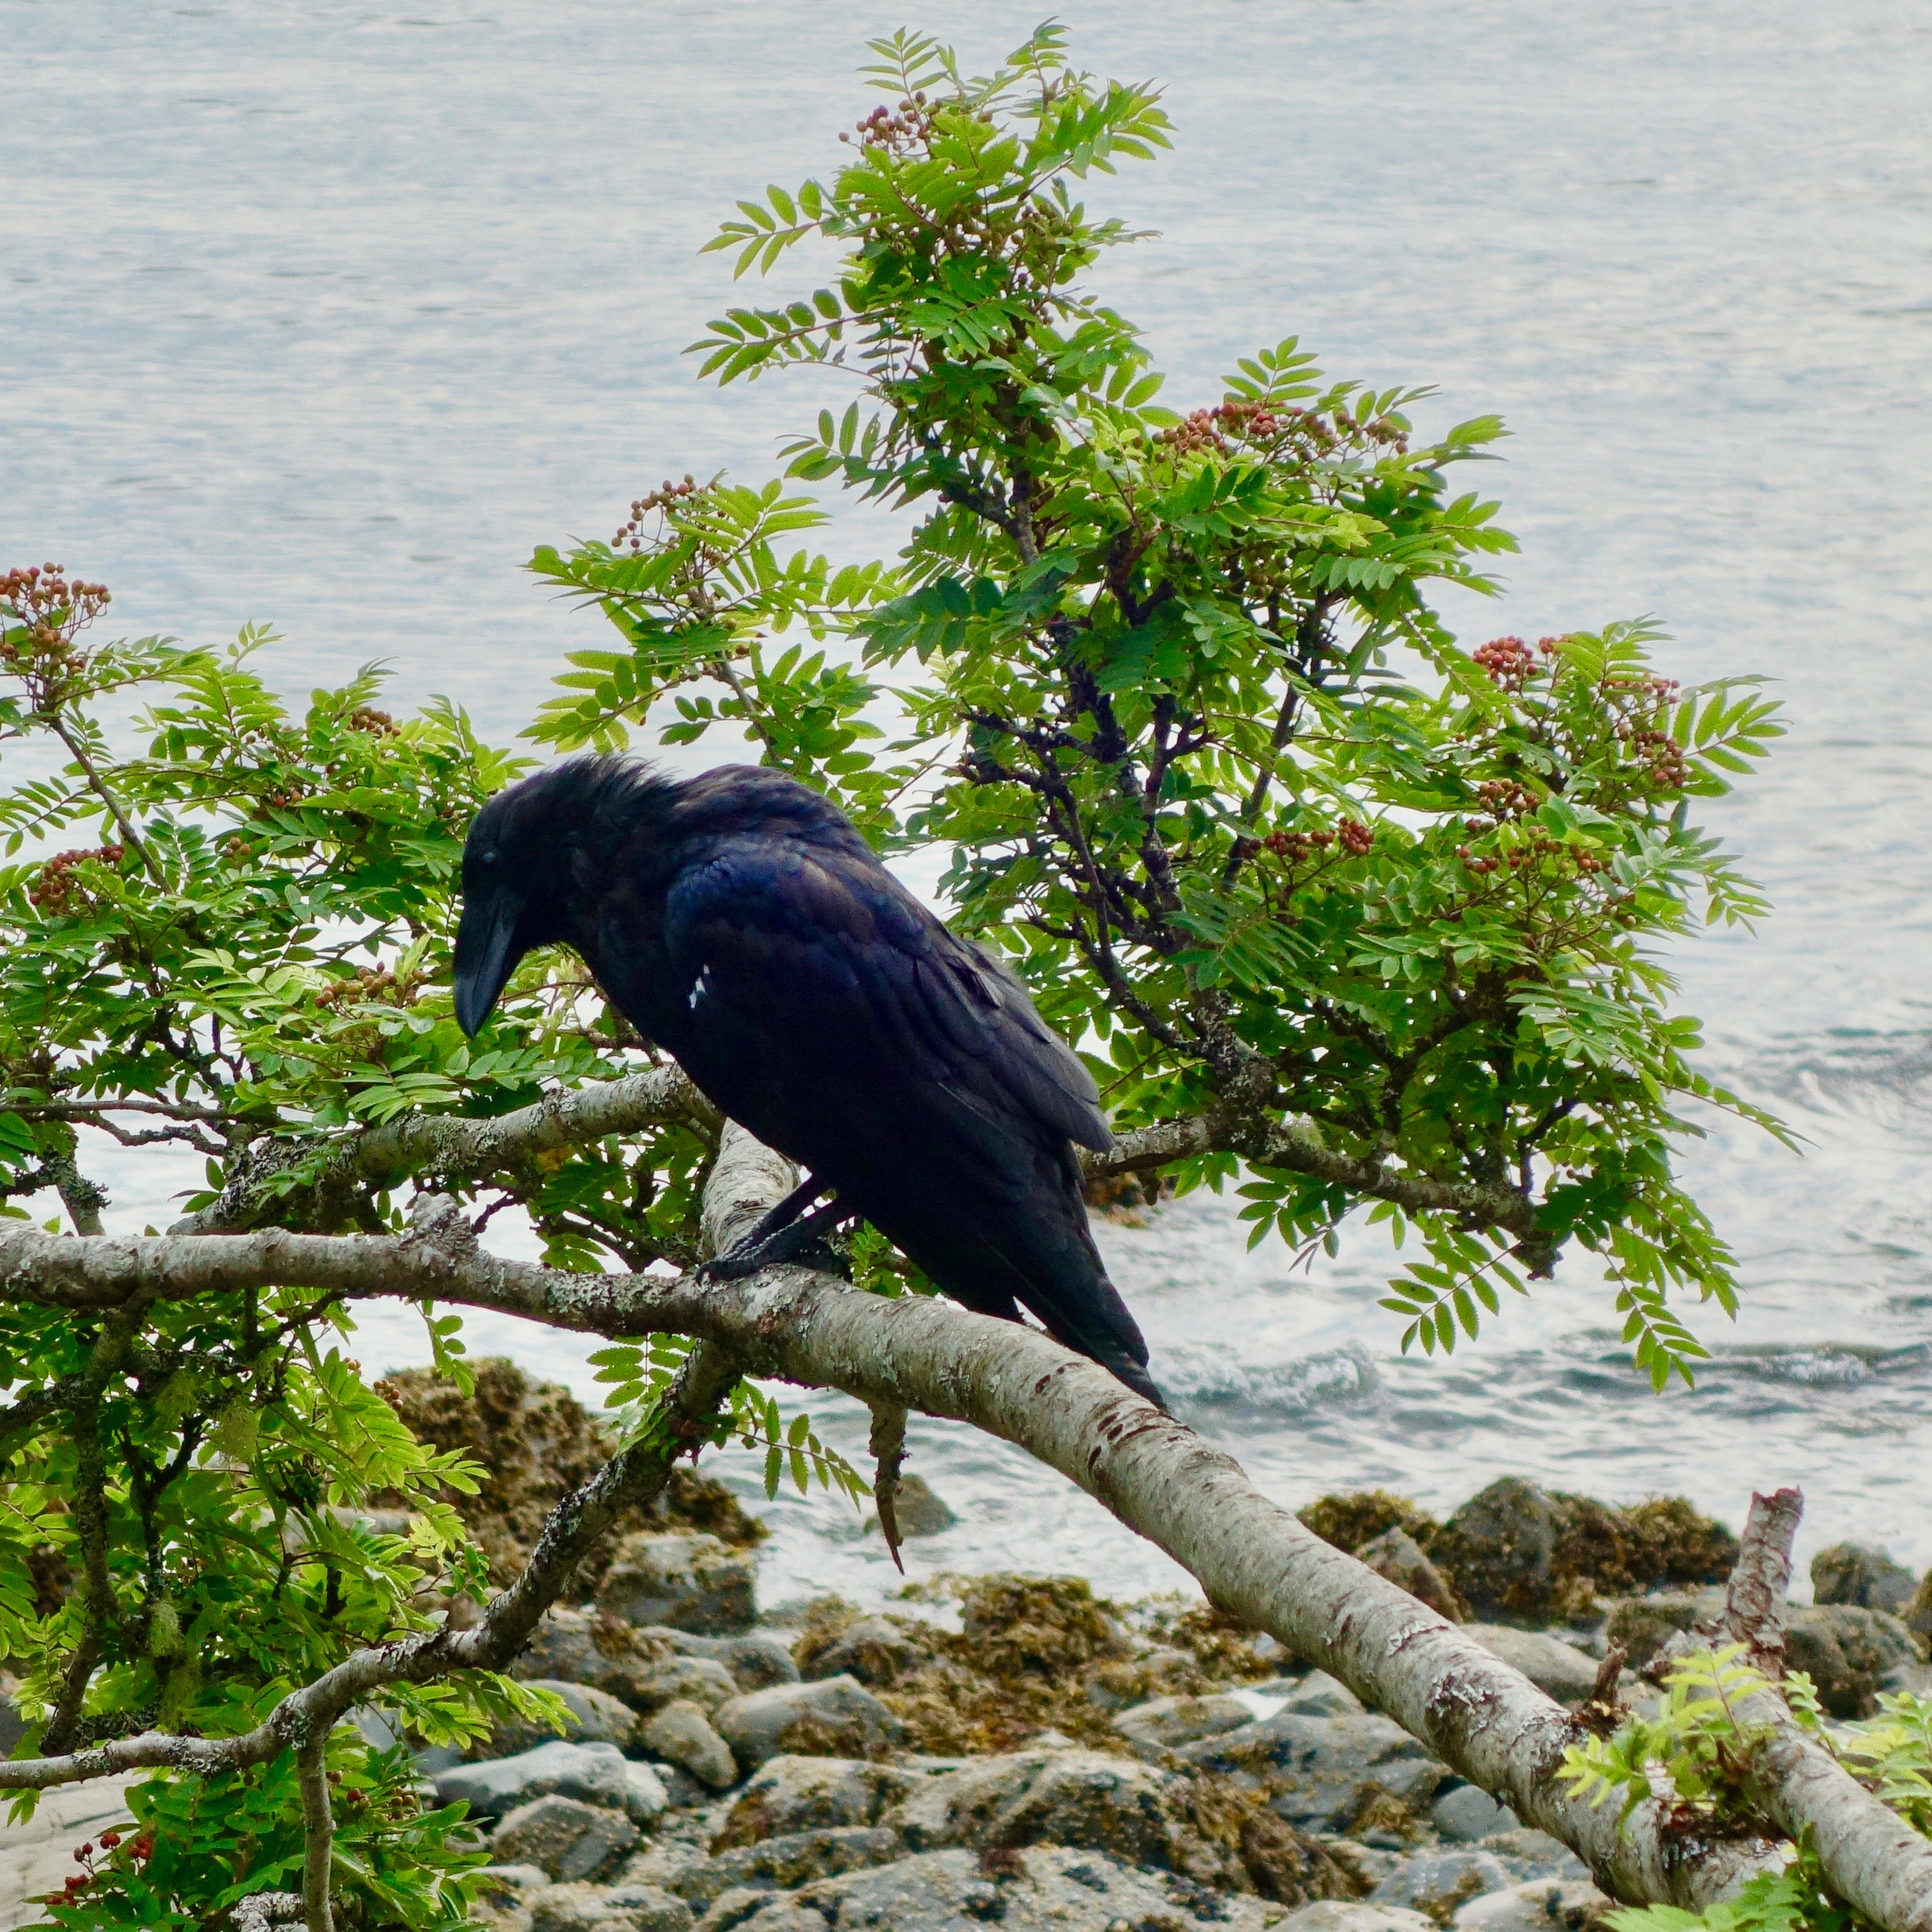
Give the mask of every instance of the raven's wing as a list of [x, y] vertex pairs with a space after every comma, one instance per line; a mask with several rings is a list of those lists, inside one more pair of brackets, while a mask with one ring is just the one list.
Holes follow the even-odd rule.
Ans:
[[[1010, 1173], [1013, 1135], [1104, 1149], [1112, 1143], [1090, 1076], [1069, 1048], [1040, 1018], [1022, 984], [996, 962], [950, 932], [866, 853], [750, 835], [730, 842], [681, 876], [666, 898], [664, 937], [675, 984], [684, 990], [676, 1039], [664, 1040], [698, 1077], [761, 1090], [748, 1106], [766, 1114], [796, 1105], [856, 1106], [874, 1115], [927, 1121], [982, 1163]], [[773, 1077], [761, 1079], [746, 1059], [762, 1054]]]

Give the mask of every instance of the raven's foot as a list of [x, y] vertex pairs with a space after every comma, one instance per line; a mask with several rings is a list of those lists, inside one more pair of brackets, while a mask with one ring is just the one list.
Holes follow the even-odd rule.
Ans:
[[744, 1278], [766, 1267], [789, 1263], [820, 1268], [824, 1271], [844, 1273], [850, 1267], [847, 1258], [830, 1246], [824, 1238], [842, 1220], [850, 1218], [851, 1210], [842, 1209], [834, 1203], [768, 1231], [762, 1222], [743, 1239], [701, 1265], [698, 1271], [701, 1280], [719, 1283]]

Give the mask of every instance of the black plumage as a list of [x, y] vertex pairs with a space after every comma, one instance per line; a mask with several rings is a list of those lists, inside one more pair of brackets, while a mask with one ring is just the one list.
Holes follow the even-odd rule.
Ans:
[[965, 1306], [1008, 1319], [1026, 1307], [1054, 1335], [1158, 1403], [1139, 1329], [1106, 1275], [1088, 1228], [1072, 1144], [1103, 1150], [1112, 1144], [1090, 1076], [1004, 966], [946, 929], [891, 876], [843, 813], [820, 794], [771, 769], [728, 766], [683, 782], [623, 760], [583, 757], [546, 770], [498, 794], [478, 814], [466, 845], [456, 972], [458, 1018], [474, 1034], [518, 961], [532, 949], [562, 943], [574, 948], [626, 1019], [680, 1064], [719, 1109], [808, 1171], [813, 1182], [766, 1225], [771, 1232], [829, 1187], [839, 1214], [862, 1214]]

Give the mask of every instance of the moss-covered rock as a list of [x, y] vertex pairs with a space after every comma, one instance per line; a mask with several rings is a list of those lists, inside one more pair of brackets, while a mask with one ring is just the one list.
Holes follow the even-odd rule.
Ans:
[[[616, 1447], [597, 1419], [560, 1384], [536, 1382], [506, 1358], [482, 1358], [471, 1364], [475, 1390], [466, 1395], [446, 1377], [422, 1368], [394, 1371], [376, 1387], [418, 1439], [439, 1451], [463, 1450], [484, 1466], [485, 1477], [474, 1495], [449, 1489], [445, 1494], [488, 1556], [492, 1585], [505, 1586], [521, 1570], [549, 1511], [607, 1462]], [[598, 1552], [580, 1567], [566, 1596], [588, 1596], [602, 1580], [612, 1544], [623, 1534], [642, 1530], [697, 1532], [716, 1536], [733, 1548], [748, 1548], [766, 1536], [764, 1525], [744, 1511], [725, 1485], [679, 1465], [660, 1496], [622, 1515]]]

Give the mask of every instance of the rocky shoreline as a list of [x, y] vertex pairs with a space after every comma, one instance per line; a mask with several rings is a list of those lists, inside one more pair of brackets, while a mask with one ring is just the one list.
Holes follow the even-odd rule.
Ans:
[[[562, 1738], [508, 1727], [469, 1758], [424, 1752], [421, 1768], [445, 1802], [462, 1799], [489, 1835], [483, 1921], [499, 1932], [971, 1932], [987, 1924], [1071, 1932], [1546, 1932], [1595, 1925], [1609, 1905], [1564, 1846], [1519, 1822], [1340, 1684], [1197, 1604], [1104, 1604], [1078, 1579], [991, 1576], [921, 1586], [882, 1614], [829, 1600], [758, 1611], [754, 1535], [656, 1524], [633, 1530], [612, 1550], [581, 1604], [551, 1612], [514, 1672], [556, 1694], [570, 1714]], [[1608, 1681], [1640, 1704], [1726, 1573], [1736, 1546], [1728, 1532], [1674, 1499], [1621, 1510], [1506, 1478], [1438, 1524], [1403, 1500], [1376, 1493], [1324, 1498], [1303, 1513], [1310, 1527], [1445, 1612], [1556, 1698], [1576, 1702]], [[1868, 1715], [1881, 1690], [1925, 1688], [1932, 1590], [1878, 1552], [1841, 1545], [1813, 1564], [1817, 1604], [1790, 1612], [1790, 1653], [1834, 1717]], [[730, 1530], [715, 1496], [691, 1502]]]

